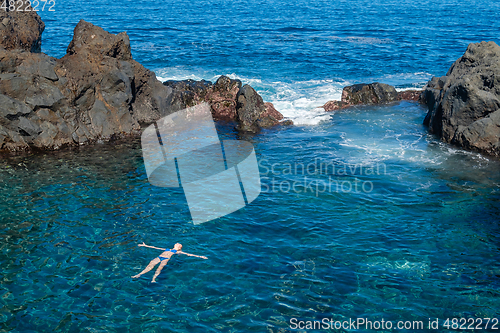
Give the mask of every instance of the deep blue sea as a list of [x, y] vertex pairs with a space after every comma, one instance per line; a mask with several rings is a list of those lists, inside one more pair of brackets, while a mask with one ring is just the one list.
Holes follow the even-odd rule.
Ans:
[[[422, 86], [433, 76], [442, 76], [470, 43], [492, 40], [500, 44], [500, 2], [489, 0], [453, 1], [364, 0], [314, 1], [209, 1], [92, 1], [56, 0], [55, 12], [39, 12], [46, 25], [41, 51], [58, 58], [64, 55], [78, 20], [83, 19], [114, 33], [126, 31], [130, 37], [134, 58], [156, 73], [160, 79], [215, 79], [224, 74], [253, 86], [268, 101], [297, 125], [288, 128], [266, 130], [255, 136], [242, 136], [225, 124], [218, 124], [219, 136], [253, 143], [260, 166], [263, 193], [247, 207], [217, 220], [194, 226], [182, 191], [150, 186], [145, 172], [139, 138], [64, 151], [1, 157], [0, 164], [0, 332], [394, 332], [399, 321], [411, 326], [423, 322], [424, 329], [410, 328], [406, 332], [429, 332], [428, 323], [437, 319], [438, 331], [463, 332], [500, 330], [500, 324], [491, 319], [486, 329], [486, 318], [500, 318], [500, 161], [442, 143], [422, 125], [426, 110], [415, 103], [403, 102], [384, 106], [352, 108], [329, 114], [317, 108], [329, 100], [339, 99], [343, 85], [377, 81], [395, 85], [399, 90]], [[153, 271], [136, 280], [129, 277], [140, 272], [160, 252], [136, 246], [141, 243], [170, 248], [179, 241], [187, 252], [208, 256], [209, 260], [177, 256], [167, 264], [156, 284], [150, 283]], [[307, 321], [343, 322], [360, 318], [371, 321], [373, 326], [305, 329]], [[314, 164], [329, 163], [337, 168], [326, 172]], [[393, 329], [376, 329], [381, 320], [391, 323]], [[292, 169], [301, 165], [314, 165], [308, 170]]]

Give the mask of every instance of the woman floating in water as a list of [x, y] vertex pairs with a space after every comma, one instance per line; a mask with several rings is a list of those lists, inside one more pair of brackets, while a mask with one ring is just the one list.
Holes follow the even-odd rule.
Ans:
[[183, 245], [179, 243], [174, 244], [174, 249], [167, 250], [167, 249], [146, 245], [144, 242], [137, 245], [141, 247], [146, 247], [160, 250], [164, 251], [160, 256], [152, 260], [144, 270], [140, 273], [131, 278], [138, 278], [142, 275], [150, 271], [159, 263], [160, 264], [156, 271], [154, 277], [153, 275], [152, 283], [156, 283], [156, 278], [161, 272], [163, 268], [174, 254], [184, 254], [188, 256], [192, 256], [201, 258], [208, 259], [208, 257], [191, 254], [181, 251]]

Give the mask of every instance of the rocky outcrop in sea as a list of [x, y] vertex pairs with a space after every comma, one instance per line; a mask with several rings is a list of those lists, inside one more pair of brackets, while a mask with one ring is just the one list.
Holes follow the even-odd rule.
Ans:
[[[132, 58], [129, 38], [125, 32], [115, 35], [82, 20], [75, 28], [73, 38], [64, 57], [57, 59], [41, 53], [41, 38], [45, 25], [36, 12], [1, 10], [0, 15], [0, 150], [57, 149], [64, 146], [81, 145], [139, 133], [143, 127], [171, 113], [204, 102], [210, 104], [214, 120], [233, 122], [240, 131], [255, 133], [264, 128], [291, 123], [270, 103], [265, 103], [260, 95], [249, 85], [242, 85], [241, 81], [222, 76], [215, 82], [190, 80], [159, 82], [155, 75]], [[359, 105], [375, 105], [404, 100], [418, 101], [426, 104], [429, 110], [424, 122], [430, 131], [446, 142], [494, 156], [500, 156], [500, 47], [492, 41], [469, 45], [464, 55], [453, 64], [446, 75], [429, 81], [423, 93], [418, 90], [397, 91], [393, 86], [381, 83], [359, 84], [345, 87], [340, 101], [329, 101], [323, 107], [327, 112]]]
[[493, 42], [483, 42], [469, 45], [464, 55], [453, 64], [445, 76], [432, 78], [427, 85], [424, 95], [429, 111], [424, 120], [424, 124], [429, 126], [429, 131], [439, 136], [442, 140], [465, 148], [500, 157], [500, 47]]
[[334, 101], [329, 101], [321, 107], [326, 111], [333, 111], [359, 105], [376, 105], [389, 103], [402, 100], [419, 101], [422, 91], [420, 90], [410, 90], [399, 92], [397, 92], [394, 86], [376, 82], [369, 84], [358, 84], [344, 87], [340, 101], [332, 100]]
[[222, 77], [215, 83], [182, 81], [161, 83], [154, 74], [132, 58], [129, 38], [125, 32], [115, 35], [82, 20], [75, 28], [73, 38], [64, 57], [57, 59], [41, 53], [41, 35], [44, 29], [44, 24], [36, 12], [17, 12], [0, 11], [0, 150], [57, 149], [64, 146], [81, 145], [99, 141], [107, 141], [117, 137], [140, 133], [142, 127], [178, 110], [206, 101], [210, 104], [215, 119], [234, 121], [242, 131], [256, 132], [263, 128], [278, 125], [283, 116], [276, 111], [270, 113], [262, 99], [249, 85], [242, 86], [240, 81]]
[[265, 103], [260, 95], [250, 85], [242, 85], [241, 80], [234, 80], [222, 75], [214, 84], [210, 81], [200, 80], [167, 81], [162, 84], [173, 89], [173, 93], [168, 98], [169, 107], [176, 111], [199, 104], [206, 101], [211, 107], [214, 120], [233, 121], [237, 123], [237, 128], [242, 131], [247, 132], [257, 133], [263, 128], [269, 128], [278, 125], [289, 125], [293, 122], [284, 119], [283, 115], [275, 109], [272, 103]]

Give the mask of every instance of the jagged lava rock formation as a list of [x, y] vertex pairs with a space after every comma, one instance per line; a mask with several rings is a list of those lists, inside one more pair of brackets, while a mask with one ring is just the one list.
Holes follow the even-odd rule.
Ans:
[[41, 53], [33, 53], [23, 50], [0, 50], [0, 97], [5, 103], [0, 103], [0, 147], [12, 150], [22, 150], [31, 147], [55, 149], [65, 145], [90, 143], [99, 140], [107, 140], [120, 135], [133, 133], [140, 130], [140, 122], [151, 122], [165, 114], [166, 106], [165, 100], [171, 91], [157, 80], [154, 74], [132, 59], [128, 36], [124, 33], [113, 35], [98, 27], [81, 20], [74, 30], [74, 37], [67, 50], [67, 54], [62, 59], [56, 59]]
[[373, 105], [384, 104], [402, 100], [419, 101], [422, 91], [416, 90], [409, 90], [398, 93], [393, 86], [386, 84], [376, 82], [369, 84], [358, 84], [344, 87], [340, 101], [329, 101], [321, 107], [328, 111], [332, 111], [354, 106], [359, 105]]
[[424, 92], [425, 99], [429, 110], [423, 123], [429, 126], [429, 131], [439, 136], [443, 141], [461, 146], [468, 149], [477, 151], [498, 157], [500, 156], [500, 47], [493, 42], [482, 42], [469, 45], [464, 55], [453, 64], [445, 76], [439, 78], [435, 77], [429, 82]]
[[289, 125], [294, 124], [288, 120], [282, 121], [284, 118], [282, 114], [275, 109], [272, 103], [265, 103], [260, 95], [249, 85], [242, 85], [241, 80], [234, 80], [222, 75], [213, 85], [212, 82], [203, 80], [199, 81], [192, 80], [176, 81], [167, 81], [163, 84], [173, 89], [173, 93], [169, 96], [168, 101], [172, 109], [177, 111], [206, 101], [211, 107], [214, 120], [234, 121], [238, 123], [238, 129], [245, 132], [257, 133], [262, 128], [267, 128], [279, 125]]
[[63, 146], [87, 144], [97, 141], [106, 141], [120, 136], [140, 133], [141, 126], [149, 124], [171, 113], [200, 102], [208, 101], [212, 107], [214, 118], [239, 121], [248, 118], [245, 114], [253, 112], [252, 124], [239, 126], [241, 130], [256, 132], [261, 128], [279, 124], [276, 113], [268, 114], [264, 107], [254, 112], [249, 102], [246, 109], [238, 108], [237, 102], [241, 87], [241, 82], [224, 77], [220, 78], [215, 85], [208, 83], [203, 88], [198, 84], [182, 83], [165, 85], [158, 81], [155, 74], [132, 59], [130, 42], [126, 32], [115, 35], [82, 20], [75, 28], [73, 38], [64, 57], [58, 59], [39, 53], [44, 25], [36, 12], [1, 12], [0, 29], [0, 150], [24, 150], [32, 148], [57, 149]]

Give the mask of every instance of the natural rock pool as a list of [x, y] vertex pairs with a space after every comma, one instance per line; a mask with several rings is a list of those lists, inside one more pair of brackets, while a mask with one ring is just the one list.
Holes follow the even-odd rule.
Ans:
[[[499, 262], [500, 162], [476, 154], [455, 149], [434, 139], [419, 122], [426, 111], [416, 104], [404, 102], [390, 106], [349, 109], [314, 127], [291, 127], [280, 130], [270, 130], [251, 138], [258, 156], [264, 192], [248, 207], [222, 218], [196, 226], [192, 224], [182, 190], [151, 187], [147, 180], [138, 139], [78, 149], [5, 158], [0, 163], [1, 249], [2, 277], [0, 281], [0, 321], [3, 329], [19, 331], [86, 331], [257, 332], [287, 330], [293, 317], [303, 320], [365, 318], [375, 321], [422, 320], [461, 317], [473, 318], [498, 317], [500, 267]], [[171, 248], [175, 242], [181, 242], [186, 252], [208, 256], [208, 260], [177, 255], [169, 262], [155, 284], [150, 283], [153, 271], [134, 281], [130, 276], [139, 273], [160, 251], [138, 247], [143, 241], [151, 245]], [[300, 167], [289, 174], [290, 166], [314, 163], [315, 159], [336, 166], [335, 173], [312, 166], [302, 174]], [[222, 138], [239, 139], [229, 126], [218, 125]], [[335, 180], [341, 185], [316, 194], [316, 185]], [[284, 191], [295, 182], [295, 190]]]
[[[263, 193], [247, 207], [215, 221], [193, 226], [182, 190], [152, 187], [147, 181], [139, 139], [52, 152], [0, 157], [0, 331], [23, 332], [297, 332], [356, 331], [350, 328], [310, 329], [293, 327], [292, 321], [335, 320], [341, 322], [363, 318], [374, 321], [396, 321], [427, 322], [438, 319], [440, 332], [449, 318], [500, 318], [500, 162], [438, 141], [422, 124], [427, 110], [416, 104], [404, 102], [378, 107], [351, 108], [330, 114], [316, 108], [333, 99], [339, 100], [344, 85], [378, 82], [394, 85], [398, 90], [423, 87], [432, 76], [444, 76], [454, 61], [463, 55], [469, 43], [494, 40], [498, 45], [500, 1], [485, 0], [469, 2], [392, 0], [290, 1], [130, 1], [86, 1], [57, 1], [53, 11], [38, 12], [46, 25], [41, 48], [48, 56], [63, 57], [81, 18], [113, 33], [128, 32], [134, 58], [163, 80], [204, 79], [214, 81], [222, 74], [249, 84], [297, 126], [263, 131], [259, 135], [240, 137], [228, 125], [218, 124], [221, 139], [243, 139], [253, 143], [260, 165]], [[140, 272], [160, 252], [136, 246], [141, 243], [170, 248], [179, 241], [186, 252], [208, 256], [208, 260], [183, 256], [173, 257], [155, 283], [151, 285], [152, 271], [136, 281], [130, 277]]]

